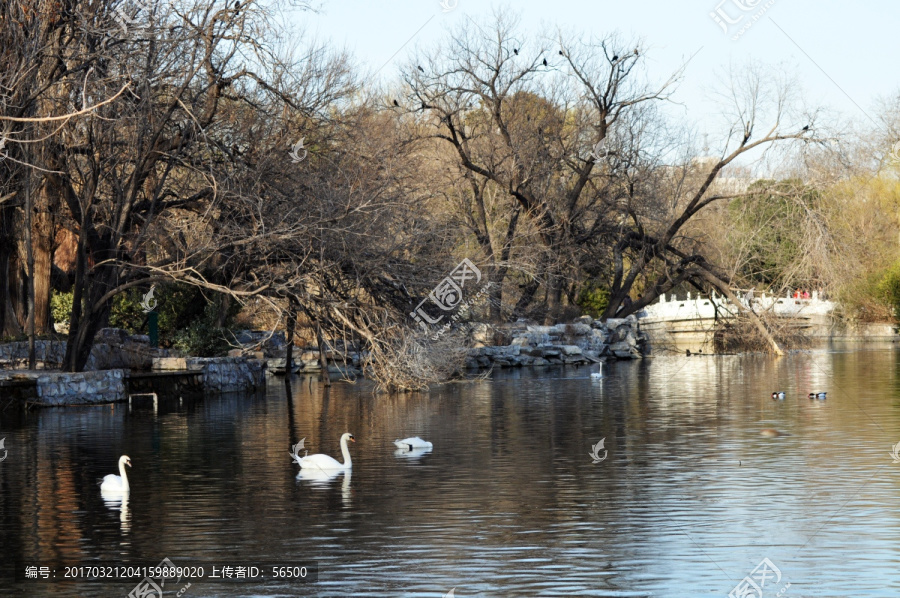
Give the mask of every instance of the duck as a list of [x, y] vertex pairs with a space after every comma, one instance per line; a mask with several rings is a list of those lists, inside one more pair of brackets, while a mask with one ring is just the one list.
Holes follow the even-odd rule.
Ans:
[[814, 399], [825, 400], [826, 398], [826, 392], [819, 392], [815, 393], [809, 393], [808, 396], [809, 399]]
[[305, 438], [291, 448], [290, 456], [303, 468], [327, 470], [349, 470], [352, 466], [352, 462], [347, 443], [348, 441], [355, 442], [354, 435], [348, 432], [342, 435], [340, 439], [340, 446], [344, 462], [342, 463], [328, 455], [322, 454], [306, 455], [302, 457], [299, 456], [299, 450], [303, 448]]
[[784, 433], [772, 428], [766, 428], [759, 431], [760, 435], [767, 437], [773, 437], [788, 436], [791, 434]]
[[105, 496], [117, 496], [126, 495], [131, 491], [125, 469], [125, 465], [131, 466], [130, 458], [126, 455], [122, 455], [119, 460], [118, 464], [120, 475], [110, 474], [106, 475], [103, 479], [100, 486], [101, 494]]
[[772, 393], [772, 398], [778, 400], [784, 400], [785, 398], [785, 392], [783, 391], [777, 391]]
[[411, 451], [415, 449], [429, 449], [433, 448], [433, 444], [418, 437], [409, 437], [404, 439], [398, 439], [393, 442], [399, 449], [403, 449]]

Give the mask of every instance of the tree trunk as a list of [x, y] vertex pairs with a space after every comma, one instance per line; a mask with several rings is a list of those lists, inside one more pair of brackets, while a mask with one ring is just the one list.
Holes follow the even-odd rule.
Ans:
[[15, 306], [17, 302], [15, 297], [16, 289], [16, 275], [17, 261], [13, 242], [10, 238], [7, 242], [0, 242], [0, 337], [15, 337], [22, 334], [22, 330], [17, 319]]
[[37, 192], [33, 194], [32, 225], [31, 223], [32, 239], [31, 244], [34, 263], [34, 267], [29, 269], [33, 274], [34, 310], [35, 330], [38, 335], [54, 332], [51, 328], [50, 306], [52, 265], [53, 253], [55, 241], [54, 236], [54, 219], [52, 215], [58, 208], [58, 202], [53, 200], [54, 191], [50, 186], [50, 181], [44, 179]]
[[522, 293], [513, 311], [512, 319], [516, 320], [524, 316], [528, 307], [530, 306], [540, 285], [538, 279], [532, 279], [522, 287]]
[[294, 338], [296, 323], [296, 307], [293, 300], [289, 300], [286, 327], [286, 332], [285, 375], [286, 384], [290, 385], [290, 379], [293, 372], [293, 360]]
[[321, 376], [325, 386], [330, 388], [331, 384], [328, 368], [327, 358], [325, 353], [323, 335], [322, 336], [321, 326], [317, 326], [317, 338], [319, 354], [319, 360], [321, 371]]
[[553, 325], [560, 318], [562, 290], [562, 276], [554, 265], [547, 272], [546, 302], [547, 310], [544, 320], [545, 325]]
[[490, 321], [495, 324], [500, 324], [503, 320], [502, 310], [503, 290], [503, 282], [505, 279], [508, 271], [508, 267], [493, 267], [488, 278], [490, 285], [488, 293], [489, 301], [489, 313]]
[[[29, 168], [24, 175], [25, 217], [25, 244], [27, 271], [26, 278], [27, 308], [26, 331], [28, 338], [28, 370], [36, 370], [35, 325], [34, 296], [35, 286], [34, 282], [35, 264], [33, 245], [33, 231], [32, 227], [33, 199], [31, 184], [31, 172]], [[25, 160], [28, 164], [29, 154], [26, 148]]]

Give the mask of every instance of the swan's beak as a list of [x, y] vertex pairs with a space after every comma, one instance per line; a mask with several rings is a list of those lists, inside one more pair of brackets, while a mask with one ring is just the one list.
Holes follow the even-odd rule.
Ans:
[[128, 460], [124, 463], [130, 467], [132, 466], [131, 462], [132, 461]]
[[352, 436], [350, 436], [349, 439], [350, 441], [355, 442], [355, 438]]

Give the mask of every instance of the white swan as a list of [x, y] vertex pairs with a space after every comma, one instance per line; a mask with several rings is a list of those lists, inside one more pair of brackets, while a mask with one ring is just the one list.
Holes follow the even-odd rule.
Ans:
[[402, 440], [398, 439], [393, 442], [399, 449], [403, 449], [411, 451], [414, 449], [429, 449], [433, 448], [433, 443], [424, 440], [417, 436], [418, 437], [409, 437]]
[[335, 469], [348, 469], [352, 467], [352, 462], [347, 443], [348, 440], [355, 442], [354, 436], [349, 433], [344, 433], [339, 440], [344, 461], [344, 464], [327, 455], [323, 454], [317, 454], [300, 457], [299, 450], [303, 448], [304, 439], [292, 447], [290, 454], [295, 461], [299, 464], [301, 468], [320, 469], [324, 470]]
[[118, 464], [120, 475], [109, 474], [104, 477], [101, 484], [101, 494], [108, 495], [120, 495], [129, 493], [130, 488], [125, 469], [125, 465], [131, 466], [130, 458], [126, 455], [124, 455], [119, 458]]

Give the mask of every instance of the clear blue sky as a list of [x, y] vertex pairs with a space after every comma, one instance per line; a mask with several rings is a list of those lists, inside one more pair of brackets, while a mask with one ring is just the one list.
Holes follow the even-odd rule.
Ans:
[[[492, 6], [507, 6], [520, 14], [524, 28], [536, 35], [560, 25], [598, 35], [618, 31], [626, 37], [642, 37], [649, 49], [649, 75], [662, 81], [686, 58], [696, 53], [675, 98], [687, 105], [686, 119], [702, 123], [711, 106], [705, 97], [709, 89], [717, 87], [722, 73], [731, 64], [742, 65], [753, 60], [779, 70], [792, 70], [798, 75], [807, 101], [840, 111], [844, 117], [868, 121], [864, 112], [874, 117], [877, 97], [888, 97], [900, 91], [900, 77], [896, 64], [900, 56], [900, 3], [893, 0], [871, 0], [856, 6], [836, 0], [724, 0], [649, 0], [642, 1], [524, 0], [512, 3], [465, 0], [443, 0], [456, 8], [444, 13], [439, 0], [323, 0], [319, 14], [303, 13], [297, 17], [308, 34], [348, 49], [370, 73], [385, 65], [377, 77], [388, 83], [417, 44], [437, 44], [447, 28], [461, 19], [472, 18], [481, 25], [490, 23]], [[718, 6], [721, 14], [732, 20], [744, 18], [725, 33], [710, 15]], [[763, 15], [736, 42], [732, 39], [741, 27], [767, 6]]]

